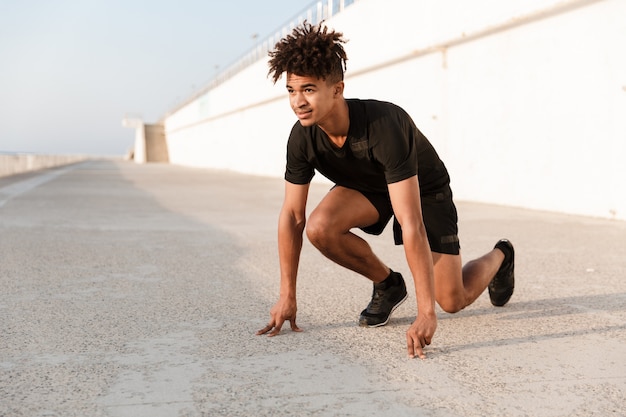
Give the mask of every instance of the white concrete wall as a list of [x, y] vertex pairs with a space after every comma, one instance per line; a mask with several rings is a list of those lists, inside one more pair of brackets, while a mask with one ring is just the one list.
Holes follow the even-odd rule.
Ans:
[[[626, 156], [626, 28], [626, 0], [474, 0], [361, 0], [326, 22], [346, 35], [349, 61], [346, 76], [346, 97], [387, 99], [404, 107], [434, 144], [450, 170], [455, 196], [460, 199], [626, 220], [626, 164], [622, 161]], [[295, 118], [290, 111], [282, 79], [275, 87], [267, 77], [267, 61], [261, 61], [166, 118], [165, 126], [171, 163], [228, 169], [249, 173], [282, 177], [286, 140]]]
[[129, 123], [125, 123], [126, 127], [131, 127], [135, 128], [135, 141], [132, 153], [132, 157], [135, 163], [142, 164], [152, 162], [169, 162], [167, 144], [165, 138], [164, 128], [162, 124], [146, 124], [139, 120], [134, 120]]
[[76, 155], [49, 155], [27, 154], [0, 154], [0, 177], [3, 177], [17, 174], [65, 165], [83, 161], [90, 158], [86, 156]]
[[134, 146], [133, 159], [135, 163], [142, 164], [147, 162], [146, 143], [145, 127], [145, 123], [141, 123], [136, 127], [135, 134], [135, 141]]

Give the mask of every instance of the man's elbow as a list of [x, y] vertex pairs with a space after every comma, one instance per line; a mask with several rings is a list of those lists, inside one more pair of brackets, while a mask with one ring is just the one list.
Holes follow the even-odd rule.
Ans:
[[303, 233], [304, 229], [306, 225], [306, 217], [304, 213], [299, 213], [289, 210], [282, 209], [279, 218], [279, 224], [284, 225], [289, 225], [289, 227], [299, 232], [299, 233]]
[[403, 239], [405, 242], [410, 241], [423, 242], [427, 242], [427, 235], [425, 227], [421, 220], [412, 220], [410, 221], [405, 221], [404, 224], [399, 221], [401, 227]]

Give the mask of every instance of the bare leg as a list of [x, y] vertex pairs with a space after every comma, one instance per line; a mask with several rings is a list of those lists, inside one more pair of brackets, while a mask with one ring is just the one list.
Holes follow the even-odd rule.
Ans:
[[359, 192], [342, 187], [335, 187], [327, 195], [309, 217], [306, 230], [307, 235], [312, 244], [324, 255], [336, 263], [362, 275], [376, 283], [384, 280], [390, 274], [390, 269], [375, 255], [367, 242], [350, 231], [353, 227], [363, 227], [373, 224], [378, 221], [378, 212], [370, 202]]
[[[367, 242], [350, 231], [353, 227], [362, 227], [370, 225], [378, 221], [378, 213], [371, 203], [359, 192], [341, 187], [334, 187], [311, 214], [307, 223], [307, 235], [312, 244], [323, 254], [336, 263], [360, 274], [377, 283], [382, 281], [390, 274], [390, 269], [375, 255]], [[469, 262], [463, 268], [460, 255], [433, 253], [436, 301], [446, 312], [458, 312], [476, 300], [485, 290], [504, 260], [504, 255], [499, 249], [494, 249], [484, 255]]]
[[461, 256], [433, 253], [436, 301], [447, 312], [458, 312], [475, 301], [484, 291], [497, 272], [504, 259], [504, 253], [496, 248], [484, 255], [469, 262], [461, 268]]

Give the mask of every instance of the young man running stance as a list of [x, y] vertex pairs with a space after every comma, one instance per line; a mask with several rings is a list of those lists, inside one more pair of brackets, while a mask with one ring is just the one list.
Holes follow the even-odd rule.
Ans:
[[[500, 240], [490, 252], [462, 266], [457, 228], [457, 214], [449, 184], [448, 172], [432, 146], [403, 109], [390, 103], [371, 100], [345, 99], [343, 95], [346, 54], [343, 47], [343, 35], [322, 25], [313, 26], [305, 22], [278, 43], [270, 54], [269, 71], [275, 83], [285, 72], [290, 104], [298, 119], [288, 139], [284, 200], [279, 219], [278, 240], [281, 279], [279, 299], [270, 311], [270, 321], [257, 334], [277, 335], [286, 320], [293, 331], [301, 331], [296, 322], [296, 279], [304, 232], [314, 246], [332, 261], [364, 276], [373, 282], [373, 294], [370, 302], [360, 315], [360, 326], [376, 327], [387, 324], [391, 314], [408, 296], [402, 274], [393, 271], [375, 255], [367, 242], [350, 231], [358, 227], [369, 234], [379, 235], [393, 216], [394, 243], [403, 244], [409, 268], [413, 277], [418, 309], [416, 318], [406, 333], [408, 357], [425, 357], [423, 348], [431, 342], [437, 326], [435, 301], [447, 312], [457, 312], [469, 305], [487, 288], [493, 305], [502, 306], [508, 302], [514, 290], [514, 248], [507, 239]], [[316, 169], [335, 184], [306, 220], [305, 213], [309, 185]]]

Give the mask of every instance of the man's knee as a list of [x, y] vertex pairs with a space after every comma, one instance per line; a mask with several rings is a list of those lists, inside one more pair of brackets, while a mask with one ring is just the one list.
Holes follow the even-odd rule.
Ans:
[[444, 311], [448, 313], [456, 313], [460, 311], [466, 307], [466, 303], [463, 295], [458, 293], [450, 293], [444, 294], [438, 293], [436, 297], [437, 302]]
[[464, 307], [463, 303], [453, 302], [449, 302], [445, 301], [447, 302], [439, 302], [440, 307], [446, 312], [449, 313], [453, 314], [458, 312], [462, 310]]
[[331, 239], [331, 228], [328, 221], [324, 216], [312, 214], [308, 220], [305, 231], [308, 238], [311, 243], [315, 246], [319, 248], [324, 247], [328, 245]]

